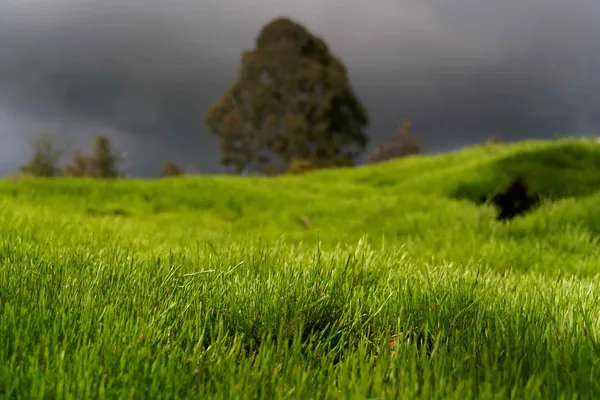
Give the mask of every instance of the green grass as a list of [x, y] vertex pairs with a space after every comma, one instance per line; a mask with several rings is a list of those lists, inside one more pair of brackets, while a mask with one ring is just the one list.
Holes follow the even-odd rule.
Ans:
[[[362, 168], [322, 171], [294, 178], [186, 177], [157, 181], [26, 180], [0, 183], [0, 398], [284, 398], [303, 399], [396, 398], [503, 398], [600, 398], [600, 274], [600, 146], [587, 141], [571, 139], [552, 142], [532, 142], [471, 148], [439, 156], [413, 157]], [[519, 173], [544, 200], [532, 213], [509, 222], [497, 222], [494, 206], [474, 204], [479, 197], [496, 193]], [[311, 221], [307, 229], [299, 219], [304, 217]]]

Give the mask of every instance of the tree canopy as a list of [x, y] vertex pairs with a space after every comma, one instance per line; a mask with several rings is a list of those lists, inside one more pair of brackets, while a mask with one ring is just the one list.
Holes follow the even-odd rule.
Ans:
[[364, 107], [353, 93], [345, 66], [340, 59], [331, 54], [327, 45], [301, 25], [287, 18], [278, 18], [264, 26], [256, 40], [255, 49], [242, 54], [239, 77], [216, 103], [206, 110], [205, 120], [211, 132], [220, 138], [221, 162], [239, 173], [245, 170], [283, 172], [294, 159], [308, 160], [315, 166], [319, 167], [352, 165], [366, 147], [368, 140], [364, 130], [368, 123], [368, 116]]

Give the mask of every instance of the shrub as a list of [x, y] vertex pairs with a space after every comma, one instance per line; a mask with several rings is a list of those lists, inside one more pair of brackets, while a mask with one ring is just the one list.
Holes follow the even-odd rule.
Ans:
[[419, 137], [412, 132], [412, 125], [410, 121], [404, 121], [401, 125], [399, 132], [396, 136], [391, 138], [388, 142], [379, 144], [374, 154], [367, 158], [367, 164], [369, 164], [381, 162], [396, 158], [404, 157], [409, 155], [420, 154], [422, 151]]
[[295, 158], [290, 161], [287, 167], [285, 173], [288, 174], [302, 174], [311, 171], [317, 168], [315, 166], [312, 160], [306, 159]]
[[162, 175], [165, 177], [169, 177], [183, 175], [184, 173], [182, 169], [173, 162], [169, 160], [165, 162], [165, 163], [162, 170]]

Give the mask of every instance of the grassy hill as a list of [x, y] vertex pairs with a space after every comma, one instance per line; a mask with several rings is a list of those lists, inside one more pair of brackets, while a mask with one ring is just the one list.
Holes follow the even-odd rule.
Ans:
[[[545, 398], [600, 397], [598, 297], [600, 262], [600, 145], [589, 141], [569, 139], [551, 142], [532, 141], [508, 145], [489, 145], [436, 156], [412, 157], [371, 166], [273, 178], [247, 177], [184, 177], [157, 181], [27, 180], [0, 183], [0, 396], [99, 398], [103, 397], [328, 398]], [[497, 221], [495, 206], [477, 201], [500, 192], [519, 174], [543, 203], [528, 214], [508, 222]]]

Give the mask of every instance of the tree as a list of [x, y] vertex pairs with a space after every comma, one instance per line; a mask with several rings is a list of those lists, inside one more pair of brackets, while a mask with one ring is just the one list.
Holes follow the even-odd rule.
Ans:
[[183, 175], [183, 170], [173, 162], [169, 160], [168, 160], [163, 167], [162, 174], [163, 176], [167, 177]]
[[112, 153], [112, 146], [109, 138], [105, 136], [97, 136], [92, 145], [92, 150], [90, 155], [85, 155], [80, 152], [75, 152], [73, 158], [73, 164], [65, 167], [63, 171], [65, 175], [73, 177], [113, 178], [119, 177], [117, 166], [120, 159], [119, 155]]
[[91, 176], [99, 178], [114, 178], [118, 176], [117, 165], [119, 159], [118, 155], [112, 153], [110, 138], [103, 136], [97, 136], [94, 141], [92, 147], [92, 151], [90, 156], [91, 170]]
[[84, 177], [91, 176], [91, 170], [90, 172], [91, 165], [91, 161], [89, 157], [78, 151], [73, 154], [73, 165], [68, 165], [63, 168], [63, 175], [70, 177]]
[[31, 160], [27, 164], [20, 166], [20, 172], [33, 176], [44, 177], [56, 177], [60, 172], [59, 161], [63, 154], [64, 150], [58, 149], [55, 144], [56, 140], [56, 136], [48, 132], [45, 132], [35, 137], [31, 140], [31, 145], [34, 151], [34, 154]]
[[275, 168], [280, 172], [284, 171], [293, 159], [310, 160], [314, 165], [351, 166], [369, 142], [364, 130], [369, 121], [366, 110], [353, 93], [346, 70], [341, 60], [331, 54], [326, 44], [301, 25], [287, 18], [278, 18], [264, 26], [257, 38], [255, 49], [242, 54], [239, 78], [221, 97], [218, 101], [206, 110], [205, 121], [211, 132], [219, 137], [221, 162], [238, 173], [258, 169], [259, 173]]
[[413, 133], [411, 121], [403, 121], [397, 136], [393, 137], [386, 143], [379, 144], [374, 154], [373, 154], [367, 159], [367, 163], [374, 163], [386, 161], [392, 159], [421, 153], [421, 146], [419, 137]]

